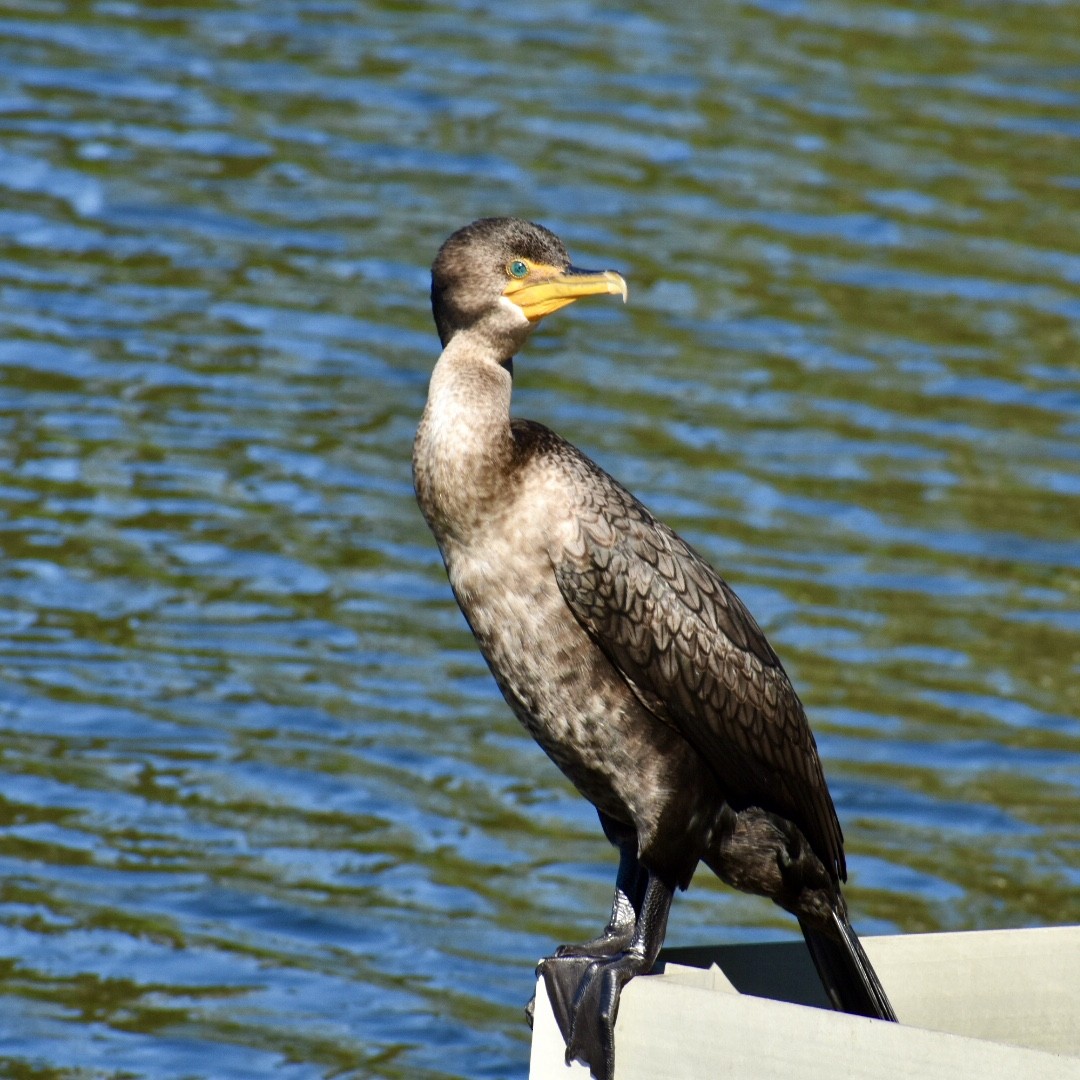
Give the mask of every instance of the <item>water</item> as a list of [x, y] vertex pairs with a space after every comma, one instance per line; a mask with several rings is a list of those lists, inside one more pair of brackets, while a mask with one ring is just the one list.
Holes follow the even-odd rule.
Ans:
[[[670, 5], [276, 2], [181, 5], [41, 2], [0, 5], [0, 1047], [0, 1074], [20, 1078], [523, 1077], [528, 1043], [520, 1012], [538, 955], [600, 927], [615, 866], [592, 815], [509, 717], [471, 643], [410, 493], [409, 448], [437, 347], [427, 307], [427, 265], [446, 234], [479, 214], [519, 212], [557, 228], [580, 263], [620, 268], [630, 281], [630, 306], [594, 301], [552, 318], [519, 362], [515, 407], [581, 444], [707, 553], [752, 605], [808, 703], [847, 837], [854, 921], [869, 933], [1016, 926], [1080, 921], [1080, 196], [1080, 36], [1069, 4], [870, 6], [850, 0]], [[778, 908], [726, 891], [703, 874], [677, 903], [668, 940], [676, 944], [785, 937], [794, 925]]]

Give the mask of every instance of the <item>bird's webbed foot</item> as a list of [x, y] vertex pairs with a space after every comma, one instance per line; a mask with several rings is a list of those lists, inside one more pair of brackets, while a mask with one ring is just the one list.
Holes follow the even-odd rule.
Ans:
[[[540, 960], [536, 968], [536, 975], [544, 977], [552, 1007], [565, 1041], [568, 1037], [571, 1021], [571, 1011], [578, 988], [590, 963], [596, 960], [617, 956], [628, 948], [633, 938], [636, 915], [631, 907], [629, 919], [618, 920], [615, 915], [620, 911], [619, 895], [617, 891], [612, 920], [599, 936], [585, 943], [560, 945], [553, 955]], [[535, 999], [530, 999], [525, 1008], [525, 1020], [532, 1028]]]
[[[634, 922], [621, 926], [609, 925], [601, 935], [585, 943], [559, 945], [554, 954], [539, 960], [536, 969], [536, 976], [543, 976], [551, 1004], [565, 1042], [568, 1037], [571, 1024], [571, 1012], [578, 988], [590, 964], [594, 961], [620, 955], [630, 944], [634, 931]], [[532, 1027], [535, 1003], [535, 997], [525, 1007], [526, 1022]]]
[[587, 1065], [596, 1080], [612, 1080], [614, 1073], [614, 1034], [622, 988], [635, 976], [647, 972], [654, 961], [636, 949], [629, 949], [613, 957], [589, 961], [581, 977], [572, 1006], [569, 1029], [563, 1031], [566, 1047], [566, 1062], [577, 1060]]
[[[566, 1062], [578, 1060], [586, 1064], [596, 1080], [612, 1080], [614, 1072], [614, 1033], [622, 988], [635, 976], [651, 969], [663, 941], [673, 889], [654, 876], [650, 876], [640, 901], [637, 919], [627, 947], [610, 956], [558, 955], [541, 962], [537, 972], [543, 976], [552, 1009], [566, 1045]], [[614, 941], [616, 934], [605, 934], [608, 945]]]
[[[637, 857], [637, 838], [634, 832], [600, 815], [607, 836], [620, 848], [620, 861], [611, 913], [608, 924], [600, 935], [584, 943], [560, 945], [552, 956], [543, 959], [537, 964], [536, 975], [544, 977], [548, 995], [565, 1042], [569, 1036], [573, 1003], [585, 972], [592, 961], [616, 956], [627, 950], [632, 942], [648, 881], [648, 873], [640, 864]], [[526, 1022], [533, 1025], [534, 998], [525, 1007]]]
[[[562, 956], [557, 954], [541, 960], [536, 967], [537, 976], [543, 977], [549, 1001], [564, 1042], [568, 1041], [573, 1022], [573, 1009], [578, 990], [589, 967], [597, 958], [585, 955], [576, 956], [572, 955]], [[526, 1019], [532, 1027], [535, 997], [526, 1005]]]
[[[543, 976], [554, 1012], [565, 1042], [569, 1036], [573, 1003], [586, 972], [592, 962], [617, 956], [626, 950], [634, 935], [634, 922], [627, 925], [615, 927], [610, 924], [601, 935], [585, 943], [560, 945], [553, 955], [540, 960], [536, 968], [536, 976]], [[532, 1027], [535, 998], [531, 999], [525, 1009], [527, 1022]]]

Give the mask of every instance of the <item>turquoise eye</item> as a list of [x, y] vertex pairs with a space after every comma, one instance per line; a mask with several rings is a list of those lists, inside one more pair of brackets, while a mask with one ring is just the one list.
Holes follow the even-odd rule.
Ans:
[[509, 264], [508, 271], [511, 276], [518, 279], [524, 278], [528, 272], [528, 266], [524, 261], [516, 260]]

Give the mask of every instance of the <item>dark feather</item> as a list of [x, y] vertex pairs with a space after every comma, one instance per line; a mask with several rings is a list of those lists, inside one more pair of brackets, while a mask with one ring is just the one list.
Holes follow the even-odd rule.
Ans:
[[579, 498], [575, 537], [553, 556], [553, 567], [560, 590], [574, 616], [623, 677], [647, 709], [680, 732], [709, 762], [729, 803], [737, 809], [750, 804], [784, 816], [800, 828], [823, 863], [842, 881], [846, 875], [842, 834], [804, 709], [780, 662], [756, 621], [732, 589], [692, 548], [598, 466], [546, 428], [527, 421], [514, 421], [513, 428], [519, 446], [543, 441], [545, 454], [556, 454], [561, 470], [572, 479]]
[[832, 925], [825, 929], [810, 926], [807, 922], [800, 920], [805, 940], [819, 975], [834, 1008], [848, 1013], [893, 1021], [897, 1019], [886, 994], [858, 938], [843, 911], [833, 908]]

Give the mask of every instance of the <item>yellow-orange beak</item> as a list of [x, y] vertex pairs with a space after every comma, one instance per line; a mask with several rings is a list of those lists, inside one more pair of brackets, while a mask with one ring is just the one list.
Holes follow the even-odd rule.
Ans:
[[594, 271], [569, 267], [564, 270], [553, 266], [529, 263], [527, 274], [520, 278], [510, 278], [502, 294], [519, 306], [528, 319], [534, 322], [584, 296], [602, 294], [621, 295], [625, 303], [628, 295], [627, 284], [621, 275], [612, 270]]

